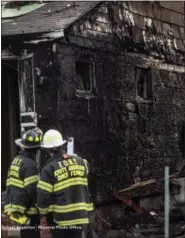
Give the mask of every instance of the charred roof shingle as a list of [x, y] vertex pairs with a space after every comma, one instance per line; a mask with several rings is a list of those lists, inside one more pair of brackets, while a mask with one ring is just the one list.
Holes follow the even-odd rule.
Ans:
[[58, 2], [54, 2], [50, 2], [42, 7], [31, 12], [25, 15], [11, 20], [6, 22], [2, 23], [2, 36], [20, 35], [25, 34], [43, 33], [56, 32], [64, 30], [68, 26], [77, 20], [82, 16], [92, 9], [98, 2], [63, 2], [64, 1]]

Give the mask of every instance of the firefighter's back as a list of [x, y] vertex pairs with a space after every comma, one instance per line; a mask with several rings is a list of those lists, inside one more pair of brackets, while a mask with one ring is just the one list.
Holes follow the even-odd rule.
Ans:
[[[88, 173], [88, 169], [82, 158], [77, 156], [64, 158], [61, 154], [58, 154], [52, 158], [44, 167], [41, 174], [41, 180], [39, 181], [38, 188], [43, 191], [51, 193], [50, 196], [50, 200], [49, 204], [44, 204], [44, 199], [41, 197], [38, 197], [39, 201], [39, 206], [45, 207], [45, 211], [49, 211], [53, 213], [54, 219], [59, 226], [70, 226], [82, 224], [86, 224], [89, 222], [88, 217], [88, 212], [92, 210], [92, 205], [89, 200], [88, 185], [87, 175]], [[41, 210], [44, 214], [44, 209], [41, 208]], [[39, 194], [41, 196], [44, 194]], [[42, 205], [41, 199], [43, 203]]]
[[[5, 202], [5, 207], [4, 212], [6, 213], [9, 211], [14, 212], [18, 212], [23, 213], [23, 215], [26, 209], [28, 214], [35, 214], [39, 213], [35, 206], [36, 202], [36, 190], [30, 185], [32, 185], [38, 181], [38, 172], [37, 165], [34, 160], [33, 160], [29, 154], [29, 152], [21, 151], [20, 154], [15, 157], [10, 166], [7, 179], [7, 190]], [[29, 196], [28, 191], [29, 193], [33, 195], [30, 197], [34, 198], [31, 200]], [[27, 210], [28, 207], [31, 209]]]

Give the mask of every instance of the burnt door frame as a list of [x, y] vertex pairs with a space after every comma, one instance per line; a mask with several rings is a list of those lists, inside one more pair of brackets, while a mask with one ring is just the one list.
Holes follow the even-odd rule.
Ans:
[[[31, 54], [27, 54], [22, 56], [15, 56], [17, 55], [9, 56], [2, 56], [2, 61], [18, 60], [17, 61], [18, 78], [19, 90], [19, 96], [20, 114], [20, 119], [21, 125], [20, 124], [21, 132], [20, 130], [21, 135], [26, 129], [26, 128], [35, 127], [37, 126], [37, 116], [35, 102], [35, 84], [34, 65], [34, 55], [32, 52]], [[29, 110], [23, 109], [22, 105], [20, 104], [22, 103], [26, 104], [26, 100], [22, 101], [24, 100], [20, 97], [23, 96], [21, 90], [24, 87], [23, 82], [23, 76], [21, 73], [21, 64], [26, 60], [30, 59], [31, 64], [30, 67], [31, 77], [31, 81], [28, 82], [29, 86], [30, 86], [30, 82], [32, 85], [32, 89], [33, 105], [30, 105], [32, 110], [31, 111]], [[27, 122], [25, 123], [21, 120], [26, 117], [28, 117], [29, 118], [25, 118], [30, 122]]]
[[[3, 146], [2, 153], [2, 169], [1, 173], [2, 183], [2, 189], [4, 189], [6, 185], [6, 178], [9, 166], [12, 160], [17, 152], [14, 142], [15, 138], [16, 137], [20, 136], [20, 114], [19, 99], [18, 76], [19, 75], [18, 68], [18, 57], [14, 56], [9, 57], [7, 56], [2, 58], [2, 114], [2, 119], [3, 123], [2, 136], [2, 142]], [[17, 72], [13, 72], [14, 69]]]
[[[33, 127], [37, 126], [37, 115], [35, 109], [35, 87], [34, 66], [34, 55], [32, 54], [28, 54], [23, 56], [9, 55], [2, 55], [2, 65], [4, 61], [4, 63], [8, 64], [8, 62], [14, 61], [16, 62], [17, 76], [18, 91], [17, 92], [18, 102], [17, 109], [19, 110], [18, 114], [19, 120], [18, 125], [19, 123], [19, 127], [20, 128], [16, 127], [17, 133], [20, 137], [23, 132], [23, 131]], [[11, 131], [15, 129], [12, 124], [11, 121], [11, 117], [10, 113], [12, 113], [13, 112], [8, 112], [7, 114], [8, 118], [9, 132], [10, 136], [9, 145], [10, 151], [7, 159], [10, 160], [6, 166], [5, 164], [3, 169], [7, 170], [7, 165], [9, 165], [16, 154], [17, 153], [15, 143], [14, 145], [14, 140], [16, 139], [13, 131]], [[28, 88], [32, 88], [31, 92], [29, 92], [32, 98], [32, 100], [29, 100], [31, 111], [27, 111], [26, 108], [22, 112], [21, 103], [21, 99], [22, 101], [21, 94], [21, 90], [25, 83], [29, 84], [27, 86]], [[26, 78], [25, 74], [26, 73], [21, 71], [21, 64], [22, 64], [24, 68], [24, 64], [27, 60], [29, 61], [28, 65], [30, 74], [30, 77]], [[3, 189], [5, 185], [5, 181], [4, 175], [9, 171], [6, 171], [3, 175], [3, 180], [2, 187]], [[28, 122], [26, 123], [22, 122], [22, 118], [27, 118]], [[8, 89], [6, 90], [10, 90], [10, 82], [7, 82], [7, 85]], [[8, 108], [11, 105], [10, 102], [11, 99], [8, 99]], [[10, 81], [16, 79], [10, 77]], [[13, 120], [18, 120], [18, 118], [13, 118]], [[26, 94], [25, 100], [28, 98]], [[3, 160], [2, 162], [2, 169], [3, 167]], [[6, 100], [3, 104], [5, 105]], [[23, 79], [24, 77], [24, 81], [23, 83]], [[5, 157], [6, 153], [4, 153]], [[14, 88], [11, 89], [14, 90]], [[27, 102], [22, 102], [25, 103]], [[10, 110], [9, 108], [7, 109]]]
[[[19, 85], [20, 105], [20, 112], [21, 130], [21, 134], [25, 132], [26, 130], [37, 126], [37, 117], [35, 103], [35, 87], [34, 66], [34, 55], [32, 52], [31, 54], [27, 54], [19, 58], [18, 68], [19, 72]], [[29, 65], [29, 71], [30, 75], [26, 75], [28, 76], [28, 78], [24, 75], [27, 73], [25, 67], [26, 69], [26, 61]], [[29, 89], [32, 88], [32, 90]]]

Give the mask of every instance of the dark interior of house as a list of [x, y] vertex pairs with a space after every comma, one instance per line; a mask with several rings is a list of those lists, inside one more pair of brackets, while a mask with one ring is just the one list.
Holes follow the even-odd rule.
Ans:
[[6, 178], [9, 166], [11, 161], [14, 157], [17, 151], [14, 142], [14, 138], [20, 137], [20, 124], [19, 101], [19, 97], [18, 78], [17, 61], [13, 60], [6, 60], [2, 62], [2, 89], [1, 88], [2, 95], [2, 99], [1, 118], [2, 122], [1, 131], [1, 146], [2, 150], [1, 155], [1, 181], [1, 187], [2, 191], [5, 190], [6, 182]]

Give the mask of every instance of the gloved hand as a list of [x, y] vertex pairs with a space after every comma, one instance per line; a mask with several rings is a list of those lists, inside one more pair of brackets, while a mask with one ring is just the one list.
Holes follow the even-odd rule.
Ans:
[[19, 219], [18, 218], [22, 216], [22, 214], [18, 212], [13, 212], [12, 214], [15, 218]]
[[17, 225], [17, 221], [16, 223], [14, 219], [17, 219], [19, 216], [20, 215], [16, 212], [7, 212], [8, 217], [9, 215], [10, 223], [12, 226]]
[[24, 215], [18, 212], [15, 212], [11, 214], [10, 217], [9, 216], [11, 222], [17, 225], [17, 224], [20, 225], [27, 225], [29, 224], [29, 220], [28, 217], [27, 217]]
[[9, 211], [5, 214], [10, 217], [12, 213], [13, 212]]

